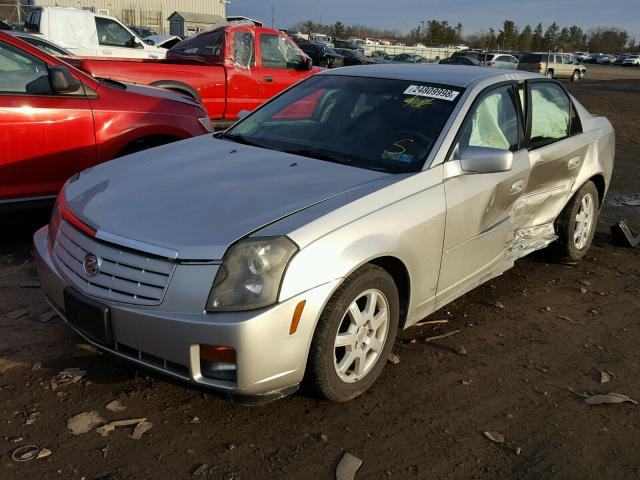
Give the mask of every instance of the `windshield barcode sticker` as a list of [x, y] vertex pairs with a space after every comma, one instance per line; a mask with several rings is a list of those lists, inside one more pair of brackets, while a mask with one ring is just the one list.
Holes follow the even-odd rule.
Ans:
[[419, 96], [438, 99], [452, 101], [457, 97], [460, 92], [437, 87], [425, 86], [411, 85], [405, 90], [404, 95], [410, 95]]

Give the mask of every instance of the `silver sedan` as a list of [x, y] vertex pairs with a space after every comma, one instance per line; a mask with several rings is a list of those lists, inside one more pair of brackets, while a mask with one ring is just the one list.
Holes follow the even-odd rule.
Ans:
[[557, 82], [532, 73], [443, 65], [382, 65], [339, 69], [318, 74], [279, 95], [223, 133], [182, 141], [126, 157], [86, 170], [70, 179], [59, 195], [49, 226], [38, 231], [34, 238], [42, 287], [51, 305], [88, 341], [115, 355], [189, 382], [266, 401], [291, 393], [302, 383], [321, 396], [338, 402], [352, 399], [370, 388], [384, 367], [399, 328], [407, 328], [480, 284], [510, 269], [518, 258], [545, 247], [556, 258], [575, 261], [586, 255], [612, 174], [615, 134], [607, 118], [592, 115]]

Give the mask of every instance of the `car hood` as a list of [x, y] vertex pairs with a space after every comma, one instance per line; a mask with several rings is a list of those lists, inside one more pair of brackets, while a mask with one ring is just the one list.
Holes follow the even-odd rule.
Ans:
[[84, 171], [66, 186], [64, 192], [67, 204], [76, 216], [102, 233], [177, 252], [177, 258], [193, 260], [220, 260], [229, 245], [241, 238], [273, 222], [387, 175], [382, 173], [239, 144], [205, 135], [196, 138], [178, 142], [117, 159]]

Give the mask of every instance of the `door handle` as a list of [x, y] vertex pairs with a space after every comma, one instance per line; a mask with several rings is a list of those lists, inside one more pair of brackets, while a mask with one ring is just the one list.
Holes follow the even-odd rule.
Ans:
[[517, 194], [521, 192], [522, 192], [523, 188], [524, 188], [525, 180], [523, 179], [519, 179], [512, 184], [510, 191], [511, 194]]
[[575, 169], [579, 165], [582, 158], [581, 156], [576, 156], [578, 157], [571, 158], [568, 162], [568, 169], [570, 170]]
[[273, 78], [270, 76], [265, 76], [264, 81], [265, 79], [265, 82], [269, 83], [273, 82]]

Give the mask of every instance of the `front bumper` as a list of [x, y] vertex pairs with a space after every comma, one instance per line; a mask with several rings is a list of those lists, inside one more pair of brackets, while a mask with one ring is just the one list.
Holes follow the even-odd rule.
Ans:
[[[165, 297], [159, 305], [134, 305], [91, 297], [109, 308], [112, 329], [115, 342], [113, 346], [105, 346], [86, 339], [99, 348], [130, 361], [192, 383], [239, 395], [256, 396], [279, 396], [279, 392], [292, 392], [302, 380], [313, 333], [324, 304], [338, 284], [338, 280], [322, 285], [268, 308], [247, 312], [206, 313], [203, 308], [218, 266], [178, 264], [169, 283]], [[88, 296], [65, 276], [48, 244], [48, 227], [43, 227], [34, 234], [36, 262], [42, 288], [51, 306], [65, 319], [63, 290], [68, 286], [74, 286]], [[236, 352], [236, 381], [214, 380], [203, 376], [200, 367], [200, 345], [216, 345], [232, 347]], [[297, 330], [293, 335], [289, 333], [295, 308], [302, 299], [306, 302]]]

